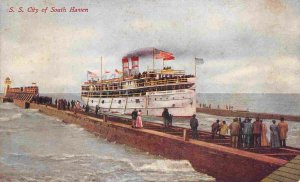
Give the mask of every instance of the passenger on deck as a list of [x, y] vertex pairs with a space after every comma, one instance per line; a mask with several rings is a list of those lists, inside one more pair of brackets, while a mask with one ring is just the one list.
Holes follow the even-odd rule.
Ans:
[[283, 116], [280, 120], [280, 122], [278, 124], [279, 131], [280, 141], [280, 146], [282, 147], [286, 147], [286, 141], [288, 129], [288, 125], [286, 121], [285, 123]]
[[263, 120], [260, 120], [261, 124], [262, 122], [262, 126], [261, 141], [261, 145], [262, 147], [266, 147], [270, 145], [269, 144], [267, 136], [267, 128], [265, 124], [264, 125]]
[[136, 126], [136, 122], [138, 114], [138, 112], [135, 108], [131, 114], [132, 118], [132, 127], [134, 128]]
[[212, 138], [213, 140], [216, 134], [217, 136], [217, 134], [220, 130], [219, 120], [215, 120], [217, 121], [215, 122], [211, 125], [212, 131]]
[[143, 126], [142, 118], [142, 114], [141, 110], [139, 110], [136, 122], [136, 127], [138, 128], [142, 128]]
[[277, 125], [276, 126], [276, 121], [274, 120], [272, 120], [273, 125], [272, 123], [270, 126], [270, 144], [271, 148], [279, 148], [280, 146], [279, 133], [279, 129]]
[[229, 126], [231, 138], [231, 143], [232, 147], [237, 148], [238, 146], [238, 139], [240, 127], [240, 124], [238, 122], [238, 118], [234, 118], [232, 123]]
[[194, 113], [190, 121], [190, 125], [192, 132], [192, 138], [194, 139], [198, 139], [198, 130], [197, 129], [199, 124], [198, 123], [198, 119], [197, 121], [196, 116]]
[[224, 139], [226, 137], [224, 136], [228, 134], [228, 124], [227, 126], [226, 121], [223, 121], [220, 128], [220, 138]]
[[244, 124], [244, 128], [243, 132], [245, 136], [245, 146], [246, 148], [250, 148], [251, 142], [252, 132], [252, 128], [251, 119], [247, 118], [245, 123]]
[[260, 144], [261, 140], [262, 127], [262, 123], [260, 122], [258, 117], [257, 117], [255, 122], [253, 124], [253, 135], [254, 147], [260, 147], [261, 143]]

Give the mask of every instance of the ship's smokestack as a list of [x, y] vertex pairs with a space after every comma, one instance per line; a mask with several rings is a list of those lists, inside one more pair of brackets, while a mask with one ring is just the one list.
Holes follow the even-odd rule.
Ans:
[[132, 75], [136, 75], [139, 74], [139, 57], [135, 56], [134, 56], [132, 57], [131, 58], [132, 66], [131, 73]]
[[123, 76], [129, 76], [129, 62], [127, 57], [123, 57], [122, 60], [122, 66], [123, 72]]

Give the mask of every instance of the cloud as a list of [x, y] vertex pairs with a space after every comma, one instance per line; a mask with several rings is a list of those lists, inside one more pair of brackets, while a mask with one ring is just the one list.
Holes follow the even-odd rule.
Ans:
[[[25, 85], [35, 81], [40, 83], [41, 91], [46, 92], [79, 92], [81, 83], [86, 79], [86, 70], [96, 71], [100, 70], [100, 59], [102, 55], [104, 70], [120, 69], [122, 56], [131, 51], [146, 47], [154, 47], [174, 53], [176, 60], [165, 63], [177, 69], [183, 69], [192, 74], [194, 69], [193, 62], [194, 57], [203, 57], [206, 64], [199, 66], [200, 76], [198, 86], [200, 92], [300, 92], [299, 79], [300, 36], [299, 23], [299, 6], [297, 1], [283, 1], [275, 0], [257, 1], [164, 1], [119, 1], [118, 3], [109, 1], [77, 1], [63, 1], [49, 1], [45, 2], [27, 1], [6, 1], [1, 8], [1, 65], [0, 82], [7, 76], [13, 77], [15, 85]], [[72, 6], [89, 8], [89, 12], [84, 14], [71, 14], [67, 13], [57, 14], [10, 14], [6, 11], [9, 6], [33, 6], [40, 8], [46, 6], [68, 7]], [[142, 70], [152, 66], [152, 59], [141, 59]], [[156, 67], [162, 67], [162, 62], [155, 62]]]

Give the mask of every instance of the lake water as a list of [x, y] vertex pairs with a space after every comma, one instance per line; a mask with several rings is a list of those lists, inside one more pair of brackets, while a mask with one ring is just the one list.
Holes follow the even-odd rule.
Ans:
[[67, 125], [62, 122], [57, 118], [48, 116], [40, 113], [36, 110], [30, 110], [21, 109], [10, 103], [0, 103], [0, 179], [10, 179], [13, 181], [214, 181], [213, 177], [195, 171], [189, 162], [184, 160], [170, 160], [157, 156], [150, 155], [144, 152], [118, 144], [110, 143], [105, 140], [96, 136], [73, 124]]
[[230, 105], [234, 107], [234, 109], [239, 110], [248, 110], [252, 112], [274, 113], [275, 114], [299, 115], [300, 115], [300, 94], [230, 94], [216, 93], [218, 94], [210, 93], [202, 93], [197, 95], [197, 99], [198, 103], [206, 104], [207, 105], [211, 104], [211, 108], [217, 108], [218, 104], [221, 108], [225, 109], [226, 105]]

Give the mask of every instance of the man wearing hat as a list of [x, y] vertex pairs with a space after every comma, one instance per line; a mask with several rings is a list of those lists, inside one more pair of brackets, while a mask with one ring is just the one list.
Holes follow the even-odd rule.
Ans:
[[197, 130], [198, 126], [198, 119], [197, 121], [196, 116], [194, 113], [191, 120], [190, 119], [190, 124], [192, 131], [192, 137], [193, 139], [197, 139], [198, 138], [198, 134]]

